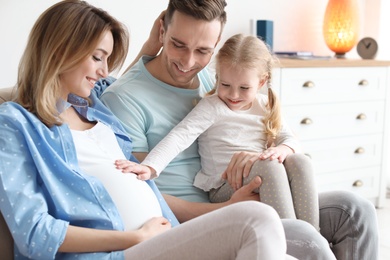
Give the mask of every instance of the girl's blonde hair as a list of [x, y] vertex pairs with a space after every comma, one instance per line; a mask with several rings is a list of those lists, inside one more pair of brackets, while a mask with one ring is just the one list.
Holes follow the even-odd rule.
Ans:
[[108, 60], [109, 73], [120, 68], [123, 64], [128, 51], [129, 39], [128, 32], [124, 25], [104, 11], [91, 5], [84, 1], [74, 0], [68, 0], [57, 3], [42, 13], [34, 25], [30, 33], [26, 48], [19, 64], [17, 87], [18, 85], [18, 92], [17, 102], [39, 118], [47, 126], [60, 125], [56, 105], [61, 96], [60, 75], [76, 67], [92, 54], [104, 32], [108, 31], [112, 33], [114, 41], [113, 51]]
[[[275, 60], [266, 44], [260, 39], [254, 36], [245, 36], [241, 34], [238, 34], [231, 37], [226, 41], [217, 54], [215, 59], [216, 61], [216, 77], [217, 81], [216, 86], [218, 86], [218, 75], [220, 70], [221, 64], [227, 64], [230, 66], [242, 69], [257, 69], [260, 79], [267, 81], [268, 95], [268, 101], [267, 108], [268, 110], [264, 119], [263, 120], [268, 137], [274, 139], [278, 134], [281, 128], [281, 113], [279, 100], [272, 90], [271, 86], [272, 74], [272, 70]], [[209, 93], [210, 94], [216, 93], [216, 87]]]

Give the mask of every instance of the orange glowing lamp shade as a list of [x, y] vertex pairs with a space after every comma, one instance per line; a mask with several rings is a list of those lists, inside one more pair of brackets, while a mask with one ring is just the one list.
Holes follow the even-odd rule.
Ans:
[[329, 0], [326, 10], [324, 19], [323, 28], [323, 33], [325, 41], [330, 50], [336, 53], [336, 57], [342, 57], [349, 51], [354, 47], [358, 40], [359, 28], [359, 17], [358, 4], [356, 0]]

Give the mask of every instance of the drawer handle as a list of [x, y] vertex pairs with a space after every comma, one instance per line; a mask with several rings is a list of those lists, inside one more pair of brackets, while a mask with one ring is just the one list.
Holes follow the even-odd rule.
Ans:
[[313, 123], [313, 121], [309, 118], [304, 118], [300, 123], [304, 125], [309, 125]]
[[359, 114], [356, 118], [358, 120], [364, 120], [368, 117], [363, 113]]
[[355, 154], [361, 154], [365, 152], [364, 148], [360, 147], [355, 150]]
[[359, 86], [368, 86], [368, 84], [369, 84], [367, 80], [363, 79], [365, 80], [362, 80], [359, 82]]
[[362, 187], [363, 186], [363, 182], [361, 180], [357, 180], [353, 183], [353, 187]]
[[314, 82], [310, 81], [308, 81], [304, 83], [303, 86], [303, 87], [307, 88], [311, 88], [315, 86]]

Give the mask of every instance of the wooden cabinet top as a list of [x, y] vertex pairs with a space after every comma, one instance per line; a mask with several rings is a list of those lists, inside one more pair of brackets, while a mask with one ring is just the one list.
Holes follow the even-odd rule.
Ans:
[[301, 68], [324, 67], [363, 67], [386, 66], [390, 66], [390, 61], [378, 60], [374, 60], [352, 59], [339, 59], [333, 58], [325, 60], [310, 60], [290, 59], [286, 59], [280, 58], [275, 65], [276, 68]]

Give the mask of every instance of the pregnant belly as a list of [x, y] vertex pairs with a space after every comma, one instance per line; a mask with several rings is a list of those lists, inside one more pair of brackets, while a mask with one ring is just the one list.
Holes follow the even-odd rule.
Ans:
[[103, 184], [113, 200], [123, 220], [126, 230], [135, 230], [140, 228], [145, 222], [153, 217], [162, 216], [160, 205], [154, 193], [150, 187], [146, 182], [137, 179], [135, 174], [129, 173], [123, 173], [114, 168], [112, 162], [108, 165], [104, 166], [99, 166], [99, 173], [92, 174], [100, 180]]

